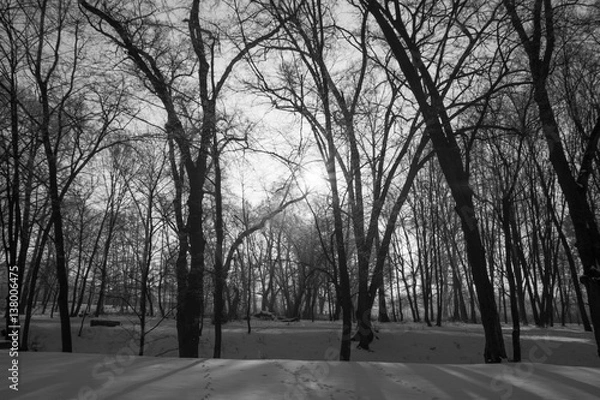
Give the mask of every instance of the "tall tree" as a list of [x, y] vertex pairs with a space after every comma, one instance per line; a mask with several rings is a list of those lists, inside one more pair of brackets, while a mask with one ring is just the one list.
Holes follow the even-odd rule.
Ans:
[[[126, 53], [128, 60], [134, 64], [135, 73], [158, 100], [166, 114], [165, 130], [168, 139], [177, 146], [184, 169], [188, 191], [186, 231], [179, 233], [182, 251], [189, 249], [190, 258], [189, 271], [181, 252], [177, 263], [178, 291], [177, 327], [178, 331], [179, 353], [181, 357], [198, 357], [201, 315], [204, 307], [204, 287], [206, 238], [204, 233], [203, 222], [205, 216], [204, 201], [206, 193], [205, 186], [210, 168], [211, 149], [217, 133], [217, 103], [228, 79], [237, 63], [262, 41], [276, 33], [278, 28], [271, 29], [269, 25], [252, 40], [242, 37], [242, 46], [236, 49], [218, 77], [217, 72], [220, 68], [216, 62], [220, 48], [217, 26], [204, 19], [199, 0], [193, 0], [186, 19], [187, 31], [169, 21], [169, 9], [163, 9], [155, 2], [137, 1], [131, 4], [79, 0], [80, 4], [93, 26]], [[182, 96], [179, 92], [178, 84], [196, 86], [193, 91]], [[183, 175], [174, 167], [173, 171], [177, 186], [181, 188]], [[255, 14], [248, 21], [260, 24], [260, 17]], [[197, 75], [195, 84], [185, 79], [193, 74]], [[199, 100], [197, 105], [185, 99], [192, 99], [196, 95]], [[192, 120], [182, 118], [195, 110]], [[227, 9], [228, 4], [220, 4]]]
[[25, 24], [18, 23], [18, 27], [26, 32], [17, 36], [17, 41], [24, 47], [28, 66], [37, 95], [37, 104], [33, 108], [24, 102], [19, 105], [33, 125], [44, 150], [47, 173], [46, 191], [49, 199], [55, 251], [58, 288], [58, 301], [60, 313], [63, 351], [70, 352], [72, 348], [68, 304], [68, 293], [69, 289], [67, 257], [64, 236], [62, 202], [69, 189], [81, 172], [97, 153], [109, 146], [108, 138], [116, 129], [114, 125], [122, 110], [122, 92], [118, 90], [108, 93], [95, 90], [84, 81], [84, 65], [86, 41], [81, 22], [74, 13], [68, 0], [56, 2], [41, 1], [37, 4], [18, 2], [17, 7]]
[[577, 160], [578, 170], [569, 163], [561, 134], [561, 127], [553, 107], [549, 87], [557, 43], [561, 39], [558, 29], [568, 33], [568, 30], [558, 24], [559, 17], [566, 24], [573, 20], [578, 12], [560, 2], [554, 7], [552, 0], [535, 0], [517, 4], [514, 0], [502, 0], [512, 25], [517, 34], [527, 58], [532, 81], [532, 86], [544, 137], [548, 147], [548, 155], [567, 203], [576, 238], [576, 245], [583, 268], [582, 282], [587, 290], [591, 318], [599, 357], [600, 355], [600, 235], [597, 219], [587, 197], [588, 183], [594, 158], [598, 151], [598, 144], [600, 140], [600, 115], [596, 115], [596, 121], [583, 138], [585, 145], [581, 158]]
[[165, 170], [167, 162], [166, 152], [158, 143], [149, 140], [142, 144], [138, 144], [132, 154], [137, 164], [133, 171], [129, 171], [135, 178], [126, 178], [128, 189], [133, 200], [133, 204], [137, 213], [137, 220], [141, 223], [142, 239], [142, 250], [136, 249], [135, 254], [135, 259], [138, 266], [140, 287], [139, 300], [139, 311], [138, 316], [140, 323], [139, 356], [144, 355], [145, 346], [147, 307], [150, 294], [150, 285], [149, 281], [152, 263], [155, 251], [155, 238], [162, 224], [156, 217], [156, 209], [159, 203], [159, 199], [167, 187], [165, 180]]
[[[327, 1], [287, 1], [264, 6], [283, 26], [283, 34], [267, 45], [270, 50], [279, 50], [277, 70], [260, 65], [255, 59], [252, 65], [257, 77], [257, 83], [252, 86], [269, 97], [277, 109], [298, 114], [308, 123], [328, 175], [328, 181], [331, 192], [336, 240], [340, 240], [337, 257], [338, 269], [342, 278], [349, 266], [340, 264], [348, 259], [347, 251], [341, 247], [341, 243], [351, 243], [357, 259], [358, 299], [354, 310], [359, 329], [354, 338], [367, 350], [372, 337], [371, 312], [379, 288], [383, 285], [385, 264], [398, 215], [417, 172], [424, 162], [422, 155], [428, 138], [415, 145], [413, 140], [417, 131], [417, 121], [399, 135], [393, 133], [401, 131], [399, 112], [400, 85], [387, 87], [380, 84], [389, 77], [369, 49], [371, 38], [367, 22], [368, 15], [359, 8]], [[410, 164], [404, 181], [398, 191], [393, 190], [403, 162], [408, 159]], [[386, 204], [390, 215], [385, 220], [385, 232], [380, 239], [380, 225]], [[352, 228], [352, 235], [344, 229], [343, 217], [346, 213]], [[344, 21], [336, 16], [341, 9], [348, 13], [349, 19]], [[348, 63], [342, 66], [333, 62], [342, 54]]]
[[[34, 167], [37, 163], [40, 144], [34, 128], [27, 121], [26, 114], [21, 107], [22, 103], [35, 104], [33, 98], [21, 83], [22, 71], [27, 63], [26, 52], [21, 44], [21, 40], [28, 40], [27, 33], [19, 29], [18, 22], [22, 16], [22, 10], [13, 2], [8, 2], [0, 14], [0, 51], [2, 61], [0, 65], [0, 108], [3, 121], [0, 125], [2, 139], [0, 147], [2, 169], [0, 173], [5, 183], [0, 201], [0, 221], [2, 229], [2, 242], [6, 268], [17, 268], [17, 278], [18, 293], [23, 294], [27, 289], [24, 281], [28, 249], [33, 238], [36, 215], [39, 208], [32, 199], [39, 186]], [[6, 309], [6, 336], [9, 332], [10, 314]], [[20, 305], [22, 312], [26, 302], [21, 300]], [[6, 306], [10, 303], [7, 296]], [[27, 297], [23, 295], [22, 300]]]
[[[465, 74], [466, 63], [482, 66], [475, 58], [476, 52], [488, 36], [488, 30], [495, 20], [496, 10], [493, 5], [482, 4], [472, 5], [466, 1], [455, 0], [438, 2], [423, 0], [406, 7], [398, 2], [381, 3], [376, 0], [362, 0], [361, 4], [372, 14], [383, 33], [384, 37], [398, 64], [417, 103], [442, 171], [446, 179], [456, 205], [455, 209], [460, 218], [468, 257], [479, 302], [485, 335], [484, 361], [495, 363], [507, 358], [493, 288], [488, 275], [486, 255], [476, 214], [472, 188], [469, 183], [469, 165], [463, 159], [448, 107], [445, 103], [455, 83], [465, 76], [475, 76], [476, 74]], [[484, 101], [489, 93], [484, 92], [479, 99]], [[452, 63], [443, 57], [452, 57]], [[490, 91], [498, 81], [491, 84]], [[489, 64], [484, 68], [493, 68]], [[430, 43], [433, 48], [426, 48]]]

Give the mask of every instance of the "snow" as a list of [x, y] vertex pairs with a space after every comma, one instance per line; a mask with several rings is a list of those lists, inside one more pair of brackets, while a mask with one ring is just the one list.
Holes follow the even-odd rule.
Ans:
[[[97, 354], [23, 353], [19, 359], [22, 367], [19, 396], [14, 397], [5, 386], [0, 391], [0, 398], [37, 399], [263, 399], [476, 399], [594, 399], [600, 395], [600, 368], [560, 366], [533, 363], [493, 365], [478, 364], [464, 365], [449, 364], [445, 365], [402, 363], [279, 360], [188, 359], [141, 357], [128, 355], [112, 356]], [[7, 356], [3, 355], [0, 362], [5, 365]]]
[[[201, 340], [201, 359], [176, 359], [174, 324], [172, 320], [165, 321], [149, 335], [148, 355], [162, 354], [169, 357], [138, 357], [134, 326], [125, 319], [121, 328], [90, 327], [87, 320], [82, 337], [77, 337], [78, 327], [75, 320], [73, 326], [75, 354], [60, 353], [58, 321], [38, 316], [31, 329], [39, 352], [21, 352], [18, 357], [20, 376], [18, 393], [10, 390], [6, 378], [0, 389], [0, 399], [317, 399], [600, 399], [600, 362], [590, 333], [576, 327], [543, 329], [526, 327], [522, 330], [524, 363], [482, 364], [483, 332], [479, 325], [449, 324], [438, 328], [415, 324], [380, 324], [379, 341], [373, 342], [374, 353], [352, 349], [352, 362], [337, 362], [339, 343], [339, 324], [325, 321], [286, 323], [275, 321], [253, 321], [253, 333], [247, 335], [244, 322], [228, 323], [224, 331], [224, 359], [210, 359], [212, 328], [208, 323]], [[6, 372], [11, 360], [5, 349], [0, 352], [0, 368]], [[505, 339], [510, 354], [510, 329], [506, 328]]]

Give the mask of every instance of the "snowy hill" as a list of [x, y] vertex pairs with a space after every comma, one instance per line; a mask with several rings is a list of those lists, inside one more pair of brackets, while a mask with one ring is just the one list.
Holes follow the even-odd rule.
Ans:
[[[492, 365], [473, 364], [467, 365], [399, 364], [400, 363], [278, 360], [231, 360], [136, 357], [125, 354], [109, 355], [93, 354], [37, 353], [22, 353], [19, 357], [20, 370], [19, 393], [13, 392], [4, 384], [0, 391], [0, 399], [54, 399], [58, 400], [75, 399], [255, 399], [372, 399], [597, 399], [600, 395], [600, 368], [561, 366], [529, 363]], [[9, 361], [7, 354], [1, 354], [0, 361], [4, 370]]]

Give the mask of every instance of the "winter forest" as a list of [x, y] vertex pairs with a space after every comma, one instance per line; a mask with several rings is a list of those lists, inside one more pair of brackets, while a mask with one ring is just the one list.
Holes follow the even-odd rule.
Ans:
[[136, 354], [145, 355], [145, 336], [163, 321], [175, 321], [178, 357], [197, 359], [203, 330], [214, 332], [213, 358], [221, 358], [228, 323], [241, 320], [250, 333], [257, 317], [282, 321], [334, 321], [339, 334], [337, 359], [347, 361], [371, 345], [384, 323], [417, 322], [433, 328], [457, 322], [483, 327], [481, 364], [521, 360], [520, 332], [527, 326], [545, 328], [570, 324], [593, 334], [592, 352], [600, 354], [600, 4], [592, 0], [133, 0], [0, 0], [0, 273], [4, 335], [7, 340], [17, 292], [20, 352], [31, 350], [35, 318], [46, 315], [58, 320], [61, 352], [73, 352], [73, 338], [90, 320], [109, 321], [116, 315], [130, 315], [137, 325]]

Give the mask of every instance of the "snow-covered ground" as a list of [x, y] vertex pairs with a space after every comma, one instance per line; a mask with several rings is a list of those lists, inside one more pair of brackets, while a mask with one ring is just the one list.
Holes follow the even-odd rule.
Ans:
[[[11, 391], [8, 368], [12, 360], [4, 349], [0, 355], [0, 365], [6, 377], [0, 389], [0, 399], [263, 399], [577, 399], [600, 399], [600, 363], [591, 334], [577, 327], [543, 329], [526, 327], [522, 331], [523, 363], [482, 364], [483, 332], [479, 325], [447, 324], [440, 328], [429, 328], [420, 324], [379, 324], [379, 338], [373, 344], [374, 353], [353, 349], [351, 363], [338, 362], [340, 327], [338, 323], [304, 321], [288, 323], [273, 321], [252, 321], [254, 331], [248, 336], [244, 321], [225, 325], [223, 359], [212, 359], [212, 325], [206, 323], [201, 342], [201, 359], [177, 359], [174, 320], [164, 321], [149, 334], [146, 355], [162, 357], [137, 357], [137, 333], [132, 322], [120, 316], [123, 326], [115, 328], [90, 327], [87, 319], [81, 337], [77, 337], [79, 320], [73, 320], [74, 354], [60, 353], [58, 320], [38, 316], [32, 327], [35, 352], [19, 353], [19, 392]], [[506, 338], [509, 355], [511, 352], [510, 329], [506, 328]]]

